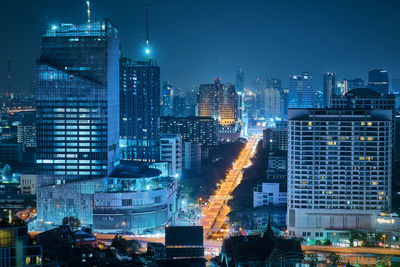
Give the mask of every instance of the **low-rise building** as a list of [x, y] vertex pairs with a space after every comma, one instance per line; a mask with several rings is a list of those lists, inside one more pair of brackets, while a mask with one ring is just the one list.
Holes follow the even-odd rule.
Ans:
[[287, 202], [287, 193], [285, 192], [280, 192], [280, 187], [279, 183], [262, 183], [261, 185], [257, 185], [253, 190], [253, 208], [265, 205], [285, 205]]

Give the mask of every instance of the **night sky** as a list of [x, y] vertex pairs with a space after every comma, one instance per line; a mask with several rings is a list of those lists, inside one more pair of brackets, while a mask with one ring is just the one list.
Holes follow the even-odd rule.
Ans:
[[[194, 1], [150, 0], [150, 42], [153, 48], [153, 55], [161, 66], [162, 80], [169, 80], [174, 86], [185, 88], [202, 83], [211, 82], [214, 77], [221, 77], [224, 82], [234, 82], [235, 66], [241, 66], [246, 73], [246, 87], [251, 87], [251, 81], [257, 77], [266, 78], [274, 77], [282, 79], [287, 86], [287, 76], [306, 70], [311, 71], [314, 77], [314, 88], [320, 88], [322, 84], [322, 73], [326, 71], [335, 72], [339, 78], [367, 78], [367, 70], [375, 68], [387, 68], [391, 77], [400, 76], [400, 1], [396, 0], [308, 0], [223, 1], [211, 0]], [[12, 57], [12, 88], [19, 90], [27, 90], [34, 79], [35, 61], [39, 54], [40, 33], [52, 25], [64, 22], [78, 24], [86, 21], [86, 1], [80, 0], [3, 0], [0, 10], [0, 28], [1, 32], [0, 53], [0, 88], [7, 87], [7, 57]], [[122, 54], [137, 60], [143, 59], [145, 23], [144, 0], [91, 0], [92, 18], [110, 18], [119, 30]]]

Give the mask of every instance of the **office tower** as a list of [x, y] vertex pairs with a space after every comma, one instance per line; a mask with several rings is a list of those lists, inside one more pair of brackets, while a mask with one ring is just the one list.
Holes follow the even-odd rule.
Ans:
[[270, 87], [271, 88], [266, 88], [265, 93], [265, 117], [267, 118], [280, 117], [281, 115], [281, 95], [278, 89]]
[[177, 117], [185, 117], [186, 115], [186, 98], [182, 96], [174, 96], [173, 99], [173, 111], [172, 116]]
[[160, 141], [160, 160], [163, 161], [169, 162], [171, 167], [171, 174], [174, 178], [176, 176], [178, 177], [182, 175], [182, 159], [183, 161], [182, 152], [182, 140], [180, 134], [161, 134]]
[[392, 156], [393, 130], [392, 110], [360, 109], [342, 109], [289, 109], [288, 177], [288, 218], [287, 222], [289, 235], [315, 239], [322, 239], [327, 238], [336, 242], [347, 242], [352, 229], [364, 230], [374, 229], [377, 214], [383, 210], [391, 210]]
[[236, 71], [236, 83], [235, 81], [236, 91], [239, 92], [244, 93], [244, 73], [242, 69], [241, 68], [237, 68]]
[[313, 105], [313, 97], [312, 78], [311, 74], [307, 72], [302, 73], [297, 75], [293, 75], [289, 76], [289, 85], [288, 108], [311, 108]]
[[197, 92], [194, 86], [190, 87], [192, 88], [186, 90], [186, 115], [189, 116], [195, 116], [196, 112], [196, 108]]
[[184, 142], [183, 147], [183, 167], [185, 170], [189, 170], [197, 172], [200, 172], [201, 168], [201, 156], [202, 152], [201, 149], [202, 145], [200, 143], [196, 143]]
[[169, 117], [161, 117], [160, 130], [161, 133], [169, 133], [180, 134], [183, 142], [195, 143], [199, 143], [206, 147], [215, 147], [218, 143], [218, 124], [216, 120], [210, 117], [187, 117], [183, 118]]
[[[37, 92], [36, 96], [37, 116], [37, 131], [38, 219], [45, 223], [60, 224], [64, 215], [78, 216], [81, 220], [86, 220], [92, 212], [92, 201], [85, 197], [84, 193], [91, 190], [79, 181], [88, 181], [109, 175], [119, 161], [119, 91], [119, 47], [118, 32], [108, 19], [79, 25], [65, 24], [49, 29], [42, 35], [40, 55], [36, 65], [37, 77]], [[90, 219], [84, 223], [92, 223]]]
[[336, 87], [337, 85], [336, 94], [334, 95], [345, 95], [348, 91], [348, 81], [345, 79], [337, 81]]
[[146, 161], [153, 162], [159, 160], [159, 129], [160, 107], [160, 68], [153, 60], [139, 61], [132, 63], [126, 59], [121, 60], [120, 77], [120, 108], [121, 112], [120, 139], [121, 159], [127, 160]]
[[372, 109], [391, 110], [395, 110], [395, 97], [392, 95], [382, 95], [376, 91], [368, 88], [358, 88], [352, 90], [348, 92], [344, 95], [333, 95], [331, 99], [330, 108], [343, 109]]
[[376, 91], [381, 94], [388, 94], [389, 87], [389, 83], [388, 74], [387, 70], [379, 69], [375, 69], [368, 72], [368, 82], [367, 87]]
[[173, 110], [173, 90], [172, 85], [167, 82], [164, 82], [163, 84], [162, 95], [162, 100], [161, 115], [164, 116], [172, 116]]
[[331, 96], [334, 94], [337, 94], [336, 87], [336, 77], [335, 73], [330, 73], [328, 72], [323, 74], [323, 93], [324, 99], [323, 106], [326, 107], [329, 105]]
[[365, 81], [359, 78], [355, 78], [357, 79], [351, 79], [347, 80], [347, 89], [348, 91], [359, 88], [364, 88], [365, 86]]

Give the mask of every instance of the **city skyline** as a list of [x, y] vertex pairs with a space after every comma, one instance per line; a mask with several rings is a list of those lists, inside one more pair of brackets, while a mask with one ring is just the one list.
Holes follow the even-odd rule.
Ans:
[[[400, 76], [400, 70], [396, 63], [400, 58], [400, 54], [396, 48], [400, 42], [400, 38], [391, 34], [399, 22], [395, 12], [400, 7], [400, 3], [393, 1], [337, 1], [323, 4], [315, 1], [300, 4], [295, 1], [253, 1], [249, 3], [219, 1], [210, 8], [208, 2], [197, 3], [149, 1], [150, 42], [153, 54], [164, 71], [161, 76], [161, 80], [169, 80], [175, 87], [188, 88], [207, 82], [210, 77], [220, 77], [225, 81], [234, 83], [235, 77], [235, 70], [239, 65], [246, 74], [246, 88], [257, 78], [281, 78], [286, 88], [289, 75], [309, 70], [314, 76], [313, 88], [318, 89], [322, 88], [322, 74], [327, 71], [336, 73], [338, 80], [344, 78], [350, 79], [359, 78], [366, 80], [369, 70], [382, 68], [388, 70], [390, 79]], [[6, 22], [3, 31], [9, 38], [0, 45], [0, 58], [3, 62], [0, 66], [0, 88], [7, 88], [10, 82], [12, 89], [28, 91], [34, 78], [34, 59], [38, 57], [39, 49], [27, 49], [27, 42], [22, 41], [21, 36], [30, 40], [29, 44], [38, 47], [40, 33], [59, 23], [75, 23], [84, 22], [86, 18], [85, 1], [76, 0], [68, 3], [43, 1], [33, 3], [26, 1], [23, 5], [26, 10], [22, 18], [20, 11], [20, 4], [8, 3], [1, 16]], [[127, 3], [120, 1], [113, 5], [103, 1], [91, 1], [92, 18], [109, 17], [120, 31], [122, 55], [138, 60], [144, 60], [145, 31], [144, 2]], [[11, 83], [8, 78], [8, 57], [11, 58]], [[368, 37], [371, 31], [377, 36], [372, 39]], [[239, 32], [243, 33], [240, 39], [236, 38]], [[11, 34], [16, 31], [20, 31], [18, 35]], [[216, 40], [211, 45], [209, 39]], [[207, 13], [207, 21], [203, 18]], [[298, 41], [293, 45], [294, 38]]]

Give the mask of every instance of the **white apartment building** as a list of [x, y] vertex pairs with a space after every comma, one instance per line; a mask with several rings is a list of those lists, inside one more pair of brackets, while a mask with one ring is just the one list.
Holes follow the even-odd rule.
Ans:
[[391, 204], [393, 125], [392, 118], [392, 110], [330, 109], [289, 109], [288, 171], [288, 201], [287, 222], [289, 234], [293, 236], [316, 239], [345, 237], [353, 229], [374, 229], [377, 214], [383, 210], [390, 210]]
[[280, 187], [279, 183], [262, 183], [261, 185], [257, 185], [253, 190], [253, 206], [254, 208], [265, 205], [285, 205], [287, 202], [287, 196], [286, 192], [280, 192]]
[[171, 163], [171, 172], [170, 172], [172, 176], [181, 176], [182, 172], [182, 140], [180, 134], [161, 134], [160, 141], [160, 161], [166, 161]]

